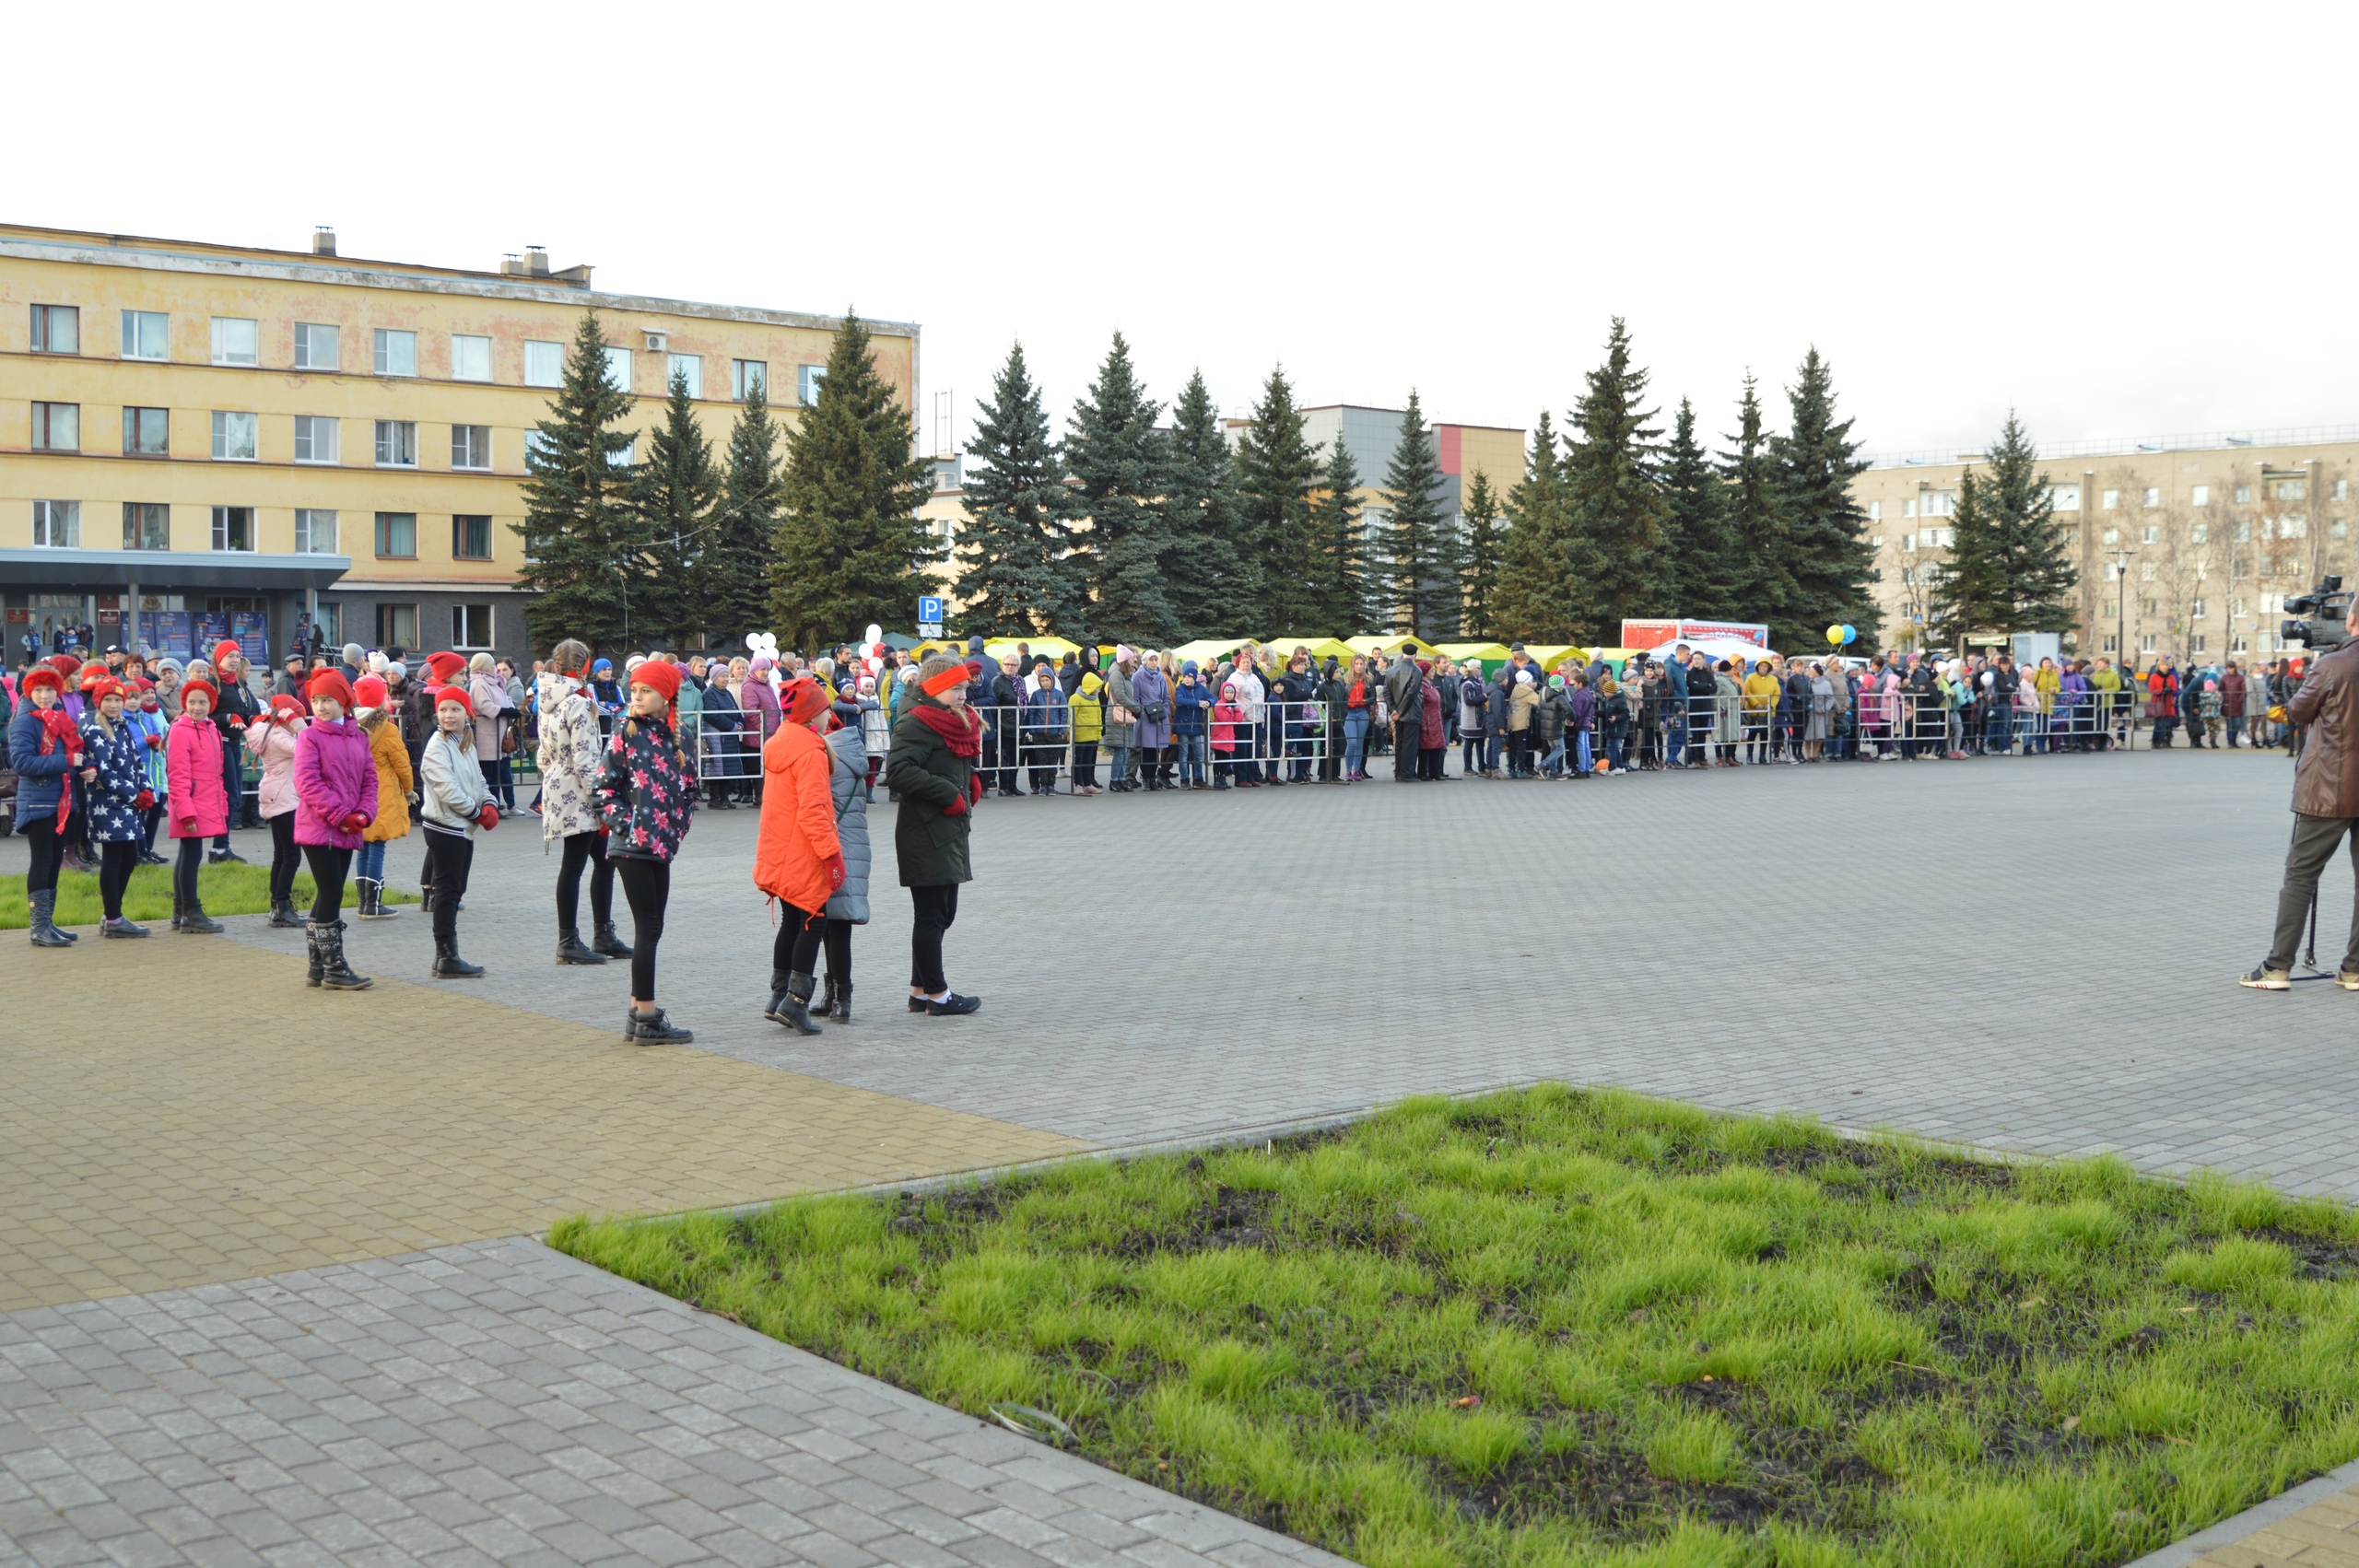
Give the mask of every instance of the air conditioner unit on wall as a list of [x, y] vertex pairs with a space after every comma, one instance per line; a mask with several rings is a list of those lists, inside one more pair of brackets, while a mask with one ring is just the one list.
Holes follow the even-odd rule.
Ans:
[[657, 330], [648, 330], [644, 332], [645, 350], [653, 353], [666, 352], [668, 348], [668, 332]]

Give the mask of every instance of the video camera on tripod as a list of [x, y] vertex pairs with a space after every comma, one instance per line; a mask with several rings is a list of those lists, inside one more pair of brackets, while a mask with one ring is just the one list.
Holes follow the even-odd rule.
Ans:
[[2298, 645], [2313, 650], [2327, 651], [2341, 646], [2350, 638], [2345, 625], [2354, 598], [2353, 592], [2343, 591], [2341, 576], [2329, 574], [2308, 593], [2285, 599], [2283, 608], [2289, 617], [2282, 623], [2281, 637], [2283, 645]]

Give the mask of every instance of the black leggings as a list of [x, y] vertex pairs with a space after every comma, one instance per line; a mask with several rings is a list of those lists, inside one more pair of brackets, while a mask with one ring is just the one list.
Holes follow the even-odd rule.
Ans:
[[943, 964], [943, 935], [956, 920], [958, 883], [925, 886], [914, 886], [910, 889], [916, 908], [912, 938], [912, 986], [933, 997], [948, 989]]
[[454, 941], [457, 907], [467, 888], [474, 845], [468, 835], [446, 833], [428, 827], [423, 829], [436, 897], [430, 925], [437, 940]]
[[811, 975], [824, 943], [828, 977], [841, 983], [850, 981], [851, 922], [826, 918], [781, 902], [778, 934], [774, 943], [773, 970]]
[[185, 912], [194, 912], [200, 907], [199, 872], [204, 859], [205, 840], [197, 837], [183, 837], [179, 840], [172, 877], [176, 903]]
[[610, 863], [620, 879], [634, 921], [635, 933], [632, 941], [631, 980], [633, 1000], [651, 1002], [654, 999], [656, 953], [663, 932], [670, 880], [670, 862], [638, 857], [616, 857]]
[[308, 845], [301, 851], [315, 881], [317, 894], [309, 917], [313, 923], [327, 924], [338, 921], [353, 850], [329, 846]]
[[282, 904], [291, 904], [295, 878], [302, 863], [301, 855], [293, 838], [296, 812], [290, 810], [267, 819], [272, 839], [272, 857], [269, 884], [269, 895], [274, 908]]
[[70, 817], [62, 829], [52, 813], [45, 812], [25, 823], [22, 831], [28, 844], [30, 859], [27, 878], [28, 894], [52, 890], [57, 886], [65, 847], [73, 840], [75, 819]]
[[100, 845], [100, 862], [99, 881], [105, 918], [111, 920], [123, 918], [123, 896], [137, 862], [140, 848], [135, 841], [104, 842]]
[[564, 836], [562, 857], [557, 890], [557, 910], [560, 930], [577, 930], [580, 884], [585, 866], [594, 862], [591, 883], [591, 900], [594, 921], [601, 926], [612, 923], [615, 866], [605, 856], [605, 836], [594, 830]]

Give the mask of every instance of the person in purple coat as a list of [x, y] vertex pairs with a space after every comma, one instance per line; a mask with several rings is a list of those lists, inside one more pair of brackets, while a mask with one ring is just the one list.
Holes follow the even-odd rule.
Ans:
[[351, 971], [343, 953], [342, 902], [352, 857], [362, 844], [362, 832], [375, 818], [379, 786], [369, 739], [347, 716], [355, 699], [350, 686], [342, 674], [331, 669], [313, 677], [307, 691], [315, 721], [297, 738], [293, 772], [297, 797], [295, 836], [318, 888], [307, 928], [310, 986], [352, 991], [368, 988], [374, 982]]

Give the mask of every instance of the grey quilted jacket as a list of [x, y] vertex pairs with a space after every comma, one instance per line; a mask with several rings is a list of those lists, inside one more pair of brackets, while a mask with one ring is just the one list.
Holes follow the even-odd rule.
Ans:
[[872, 854], [865, 808], [868, 757], [862, 727], [850, 725], [827, 737], [831, 757], [831, 782], [839, 845], [846, 867], [845, 884], [829, 898], [823, 912], [829, 919], [866, 924], [870, 917], [868, 895]]

